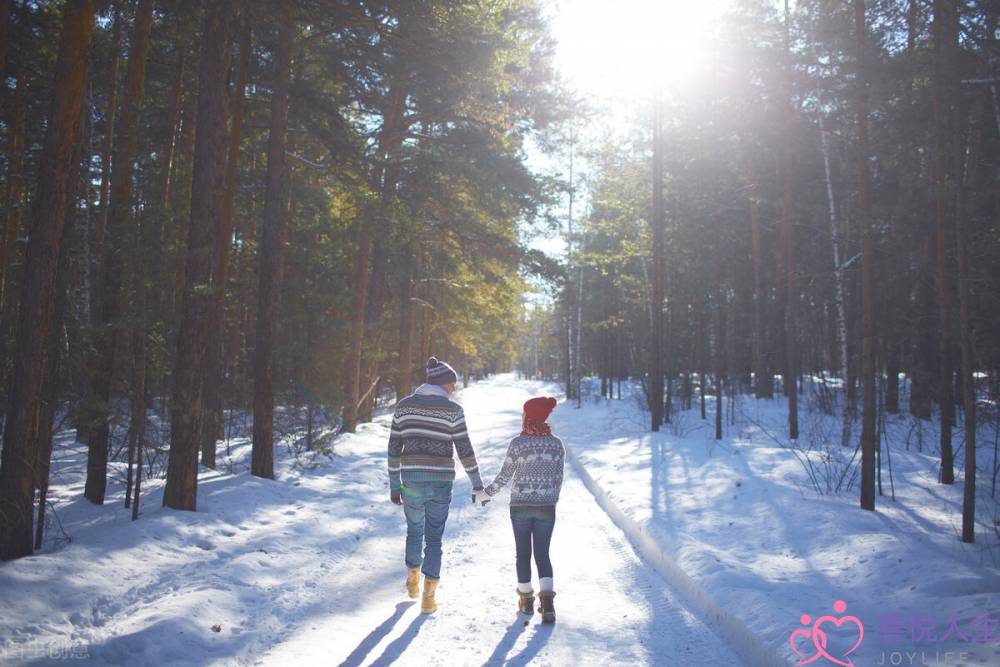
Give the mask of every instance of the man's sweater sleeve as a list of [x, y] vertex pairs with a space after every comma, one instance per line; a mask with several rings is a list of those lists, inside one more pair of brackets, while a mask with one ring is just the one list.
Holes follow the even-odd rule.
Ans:
[[512, 440], [508, 448], [507, 453], [500, 471], [492, 482], [485, 490], [488, 496], [495, 496], [512, 478], [520, 461], [517, 449], [513, 440]]
[[388, 472], [391, 490], [400, 490], [400, 481], [401, 459], [403, 447], [403, 443], [396, 414], [394, 414], [392, 422], [388, 446]]
[[480, 474], [477, 460], [469, 438], [464, 413], [459, 407], [459, 415], [453, 426], [452, 437], [455, 449], [460, 461], [474, 488], [483, 488], [483, 483]]

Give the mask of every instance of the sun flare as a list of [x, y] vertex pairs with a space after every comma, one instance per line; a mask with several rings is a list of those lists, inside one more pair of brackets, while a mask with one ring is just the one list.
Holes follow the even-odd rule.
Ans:
[[603, 0], [561, 0], [553, 24], [555, 36], [558, 42], [557, 61], [559, 68], [580, 93], [611, 99], [627, 99], [641, 97], [657, 86], [679, 85], [690, 79], [707, 56], [705, 37], [708, 25], [726, 6], [727, 0], [620, 0], [613, 2]]

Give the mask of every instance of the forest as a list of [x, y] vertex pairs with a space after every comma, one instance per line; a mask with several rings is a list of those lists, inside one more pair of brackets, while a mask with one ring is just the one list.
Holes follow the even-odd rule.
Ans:
[[32, 553], [35, 497], [40, 541], [53, 427], [68, 422], [88, 449], [86, 499], [104, 503], [109, 460], [127, 460], [130, 499], [137, 513], [144, 474], [167, 475], [165, 506], [195, 510], [197, 466], [215, 467], [224, 410], [237, 406], [253, 411], [253, 475], [273, 477], [274, 406], [295, 403], [337, 420], [346, 432], [368, 419], [385, 389], [406, 395], [432, 351], [472, 373], [510, 363], [523, 286], [522, 267], [545, 264], [522, 246], [521, 222], [538, 217], [552, 187], [525, 167], [522, 155], [525, 139], [558, 122], [568, 105], [550, 70], [548, 42], [537, 3], [256, 1], [234, 2], [68, 0], [64, 2], [3, 2], [0, 56], [7, 78], [2, 97], [4, 202], [0, 296], [5, 419], [0, 509], [0, 557], [8, 559]]
[[[735, 2], [708, 30], [707, 61], [688, 81], [651, 82], [648, 106], [626, 131], [563, 147], [564, 154], [586, 158], [590, 168], [581, 179], [590, 204], [575, 222], [552, 305], [527, 311], [519, 365], [526, 373], [560, 378], [570, 399], [582, 400], [586, 377], [599, 378], [600, 397], [621, 398], [622, 379], [641, 379], [652, 431], [671, 423], [672, 413], [700, 401], [701, 418], [706, 419], [706, 396], [717, 399], [715, 431], [717, 440], [728, 417], [722, 401], [746, 395], [786, 401], [787, 425], [780, 442], [795, 449], [801, 422], [813, 413], [836, 416], [842, 426], [813, 452], [859, 473], [860, 506], [871, 511], [882, 493], [882, 449], [886, 420], [909, 413], [911, 435], [940, 420], [938, 442], [914, 441], [914, 447], [939, 454], [939, 483], [964, 485], [961, 540], [974, 542], [978, 470], [988, 500], [996, 499], [1000, 328], [1000, 188], [1000, 54], [996, 3], [905, 0], [764, 2]], [[977, 434], [992, 436], [984, 463], [976, 465]]]
[[[997, 424], [1000, 389], [1000, 53], [995, 2], [960, 0], [739, 0], [704, 30], [707, 63], [681, 82], [652, 77], [644, 100], [616, 132], [595, 132], [602, 110], [567, 86], [553, 64], [553, 39], [542, 0], [232, 0], [3, 0], [0, 4], [0, 178], [0, 357], [3, 448], [0, 472], [0, 560], [28, 556], [43, 543], [54, 432], [71, 428], [86, 451], [85, 498], [98, 506], [106, 501], [109, 476], [125, 471], [125, 503], [138, 518], [144, 482], [164, 477], [163, 506], [196, 511], [199, 467], [213, 469], [231, 415], [252, 414], [252, 475], [275, 478], [275, 448], [288, 413], [305, 415], [307, 449], [324, 448], [415, 387], [431, 354], [451, 361], [467, 380], [505, 370], [560, 381], [569, 400], [586, 401], [593, 377], [605, 399], [621, 398], [622, 382], [641, 382], [651, 430], [659, 431], [679, 408], [744, 394], [786, 402], [788, 442], [798, 442], [801, 415], [816, 408], [842, 424], [828, 454], [857, 461], [861, 508], [875, 510], [885, 416], [908, 412], [916, 421], [940, 420], [940, 484], [964, 484], [962, 540], [974, 541], [977, 487], [997, 486], [996, 443], [976, 443], [977, 421]], [[538, 237], [562, 238], [564, 253], [539, 250]], [[994, 450], [977, 468], [976, 444]], [[539, 153], [560, 168], [536, 168]]]

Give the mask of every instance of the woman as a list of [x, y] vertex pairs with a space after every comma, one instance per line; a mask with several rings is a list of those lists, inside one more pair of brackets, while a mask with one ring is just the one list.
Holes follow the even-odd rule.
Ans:
[[519, 612], [529, 615], [533, 614], [534, 596], [532, 586], [531, 558], [533, 553], [538, 572], [540, 609], [543, 623], [555, 623], [553, 570], [549, 555], [549, 548], [555, 521], [555, 511], [561, 489], [565, 451], [562, 441], [553, 435], [546, 421], [557, 403], [556, 398], [541, 397], [531, 399], [524, 404], [522, 433], [510, 442], [505, 460], [498, 475], [486, 488], [475, 492], [474, 500], [486, 503], [511, 481], [510, 515], [516, 544], [517, 589], [519, 596]]

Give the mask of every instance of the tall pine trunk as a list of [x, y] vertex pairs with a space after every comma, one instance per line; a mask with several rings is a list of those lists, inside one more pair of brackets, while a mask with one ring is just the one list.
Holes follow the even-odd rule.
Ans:
[[[795, 441], [798, 437], [798, 397], [797, 376], [798, 356], [797, 315], [798, 293], [795, 260], [795, 238], [793, 220], [793, 203], [794, 199], [792, 181], [793, 169], [791, 148], [786, 143], [781, 150], [782, 200], [781, 209], [781, 234], [784, 259], [783, 263], [785, 283], [784, 310], [784, 345], [783, 384], [788, 403], [788, 416], [789, 438]], [[791, 121], [791, 106], [792, 102], [790, 90], [792, 74], [790, 39], [790, 14], [787, 0], [785, 0], [785, 20], [784, 24], [786, 60], [785, 82], [786, 88], [782, 102], [787, 116], [786, 121]]]
[[413, 373], [413, 335], [415, 319], [414, 284], [416, 273], [416, 258], [412, 249], [412, 241], [408, 241], [404, 247], [404, 252], [401, 258], [403, 264], [399, 297], [399, 320], [400, 324], [399, 339], [399, 348], [396, 379], [396, 389], [397, 401], [410, 393], [412, 389]]
[[63, 327], [68, 305], [69, 261], [70, 235], [75, 225], [78, 194], [81, 189], [81, 165], [84, 149], [84, 129], [87, 125], [88, 107], [82, 104], [79, 137], [73, 155], [67, 195], [63, 233], [63, 241], [60, 245], [53, 311], [43, 383], [42, 400], [39, 407], [39, 448], [36, 469], [36, 481], [39, 497], [34, 543], [35, 550], [41, 548], [43, 542], [50, 469], [53, 449], [54, 423], [58, 408], [59, 394], [59, 378], [64, 361], [61, 344]]
[[858, 166], [858, 216], [863, 235], [862, 260], [862, 382], [863, 389], [861, 449], [861, 479], [860, 504], [863, 509], [874, 510], [874, 460], [876, 449], [875, 344], [874, 246], [871, 213], [871, 178], [869, 164], [868, 114], [867, 103], [868, 68], [867, 63], [867, 25], [864, 0], [854, 0], [857, 75], [856, 94], [856, 107], [858, 130], [857, 162]]
[[226, 165], [224, 197], [222, 206], [221, 231], [216, 240], [212, 282], [213, 286], [209, 338], [206, 353], [206, 364], [203, 399], [204, 422], [201, 431], [201, 450], [202, 464], [210, 468], [216, 468], [216, 442], [223, 437], [225, 358], [223, 315], [230, 251], [232, 246], [233, 218], [245, 98], [251, 47], [251, 29], [249, 12], [244, 12], [239, 45], [240, 52], [235, 87], [232, 98], [231, 123]]
[[287, 214], [287, 164], [285, 154], [288, 119], [288, 105], [294, 25], [289, 4], [283, 0], [275, 0], [273, 5], [279, 12], [279, 28], [277, 48], [274, 55], [264, 215], [258, 274], [258, 300], [254, 362], [253, 439], [251, 473], [257, 477], [273, 478], [273, 358], [282, 272], [282, 247], [284, 243]]
[[954, 471], [952, 441], [952, 427], [954, 423], [953, 376], [952, 358], [953, 350], [951, 288], [947, 266], [949, 228], [953, 226], [955, 211], [955, 162], [954, 158], [958, 88], [957, 83], [958, 18], [955, 0], [933, 0], [934, 67], [933, 96], [935, 149], [933, 159], [936, 204], [935, 209], [936, 232], [935, 243], [935, 282], [938, 305], [938, 322], [940, 326], [938, 396], [941, 418], [940, 441], [941, 463], [941, 483], [954, 484]]
[[26, 128], [26, 102], [27, 76], [18, 63], [13, 67], [16, 80], [12, 109], [7, 131], [7, 165], [4, 210], [4, 225], [0, 237], [0, 338], [0, 369], [7, 369], [8, 350], [7, 337], [13, 323], [16, 304], [12, 294], [10, 272], [15, 251], [16, 240], [22, 229], [22, 208], [24, 204], [24, 155]]
[[663, 304], [665, 293], [663, 183], [663, 165], [662, 114], [658, 90], [654, 100], [653, 115], [652, 200], [652, 214], [651, 219], [653, 242], [652, 262], [653, 276], [650, 305], [653, 323], [650, 345], [649, 389], [649, 404], [651, 412], [651, 431], [658, 431], [663, 422], [664, 414], [664, 379], [662, 347], [664, 336], [664, 321]]
[[173, 79], [167, 101], [166, 115], [159, 150], [159, 159], [161, 188], [156, 211], [152, 212], [152, 228], [148, 236], [154, 241], [148, 250], [149, 262], [148, 272], [153, 289], [147, 296], [151, 302], [148, 314], [157, 319], [167, 319], [163, 307], [171, 301], [162, 285], [171, 283], [163, 279], [163, 259], [164, 249], [167, 244], [166, 231], [173, 218], [174, 209], [172, 193], [174, 186], [175, 157], [178, 146], [178, 134], [184, 85], [189, 37], [186, 24], [192, 17], [182, 9], [176, 16], [177, 33], [174, 50], [176, 55]]
[[[977, 398], [975, 389], [973, 331], [971, 308], [969, 229], [969, 211], [973, 209], [969, 201], [978, 190], [976, 175], [978, 171], [979, 155], [982, 138], [979, 126], [975, 126], [970, 134], [968, 144], [969, 148], [965, 176], [961, 184], [955, 222], [955, 232], [958, 261], [959, 315], [961, 359], [961, 388], [964, 417], [964, 472], [962, 518], [962, 541], [968, 543], [975, 542], [975, 514], [977, 423]], [[979, 119], [973, 118], [975, 124]]]
[[754, 328], [753, 355], [754, 390], [756, 398], [773, 398], [773, 377], [767, 363], [766, 324], [766, 294], [762, 264], [760, 208], [755, 181], [751, 186], [749, 197], [751, 230], [751, 254], [754, 284], [753, 301], [754, 310], [753, 315]]
[[[91, 231], [91, 241], [97, 257], [104, 246], [105, 233], [110, 208], [111, 170], [118, 105], [118, 83], [122, 35], [122, 23], [121, 0], [113, 0], [113, 26], [110, 57], [110, 69], [108, 75], [107, 105], [105, 111], [105, 132], [101, 154], [100, 209], [96, 224]], [[96, 304], [100, 302], [103, 283], [103, 261], [97, 260], [92, 267], [91, 289], [91, 303]], [[99, 326], [99, 311], [96, 307], [92, 309], [92, 326]]]
[[840, 374], [844, 389], [841, 422], [841, 445], [845, 447], [850, 445], [853, 416], [847, 397], [846, 386], [848, 379], [849, 348], [846, 312], [846, 294], [843, 263], [843, 255], [832, 175], [829, 140], [825, 122], [825, 114], [822, 108], [823, 96], [820, 92], [820, 83], [817, 75], [817, 94], [820, 104], [817, 109], [817, 116], [824, 172], [824, 180], [827, 203], [833, 266], [835, 319], [835, 334], [840, 364]]
[[152, 0], [141, 0], [137, 9], [120, 116], [112, 166], [110, 205], [105, 233], [103, 257], [104, 272], [99, 303], [99, 327], [93, 342], [94, 355], [91, 366], [94, 376], [87, 413], [88, 431], [88, 452], [85, 497], [95, 504], [103, 504], [106, 490], [113, 374], [115, 363], [115, 354], [120, 332], [119, 320], [124, 259], [130, 236], [128, 228], [133, 202], [134, 156], [138, 147], [139, 121], [152, 23]]
[[226, 3], [209, 3], [202, 24], [203, 44], [200, 61], [190, 214], [190, 229], [188, 235], [179, 333], [171, 402], [171, 429], [170, 448], [163, 504], [174, 509], [195, 510], [197, 505], [197, 481], [203, 371], [210, 316], [212, 265], [216, 236], [221, 228], [222, 204], [225, 180], [226, 119], [227, 84], [231, 47], [232, 8]]
[[10, 397], [5, 422], [2, 458], [0, 462], [0, 560], [7, 560], [31, 554], [35, 469], [38, 452], [38, 407], [40, 402], [48, 348], [58, 266], [69, 189], [73, 154], [78, 134], [95, 9], [93, 0], [68, 0], [64, 6], [62, 31], [45, 139], [38, 167], [38, 187], [32, 210], [32, 221], [23, 281]]
[[387, 163], [403, 140], [403, 116], [405, 108], [406, 92], [398, 83], [394, 83], [387, 94], [382, 112], [383, 127], [379, 137], [375, 164], [370, 177], [371, 191], [379, 194], [378, 200], [363, 210], [358, 222], [358, 242], [352, 274], [351, 334], [346, 364], [347, 374], [345, 385], [346, 404], [343, 413], [343, 429], [351, 433], [356, 429], [362, 396], [367, 387], [362, 387], [362, 367], [369, 293], [372, 278], [371, 263], [373, 253], [374, 235], [386, 210], [385, 201], [389, 186], [395, 187]]

